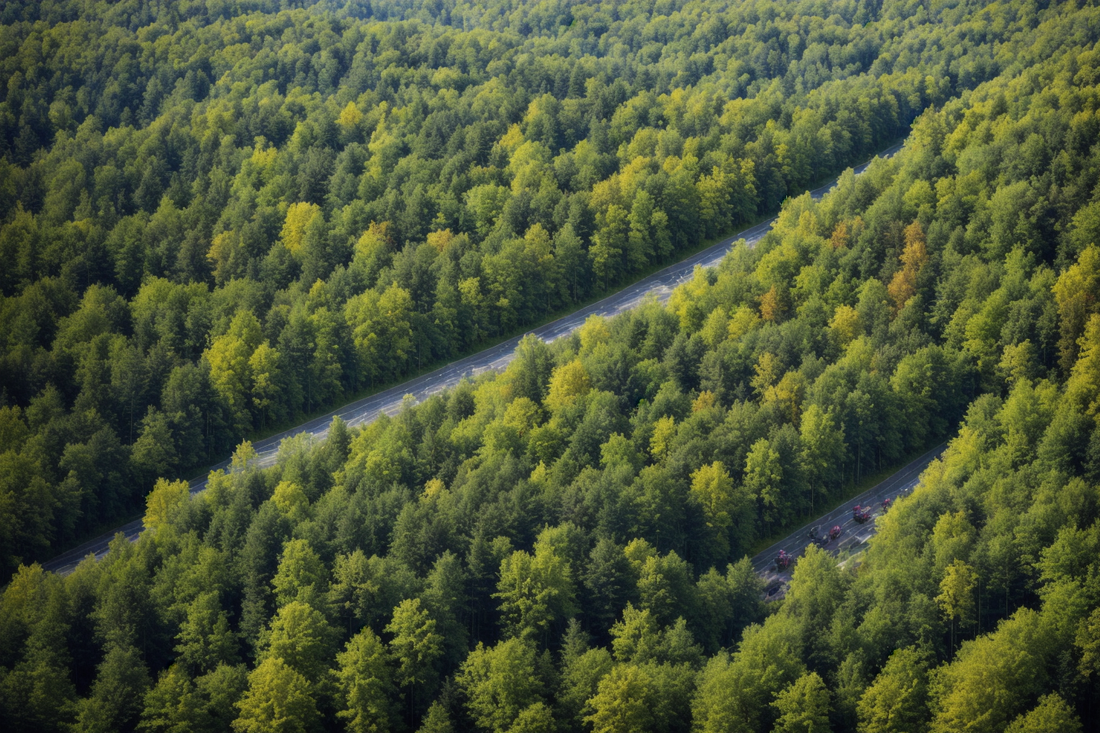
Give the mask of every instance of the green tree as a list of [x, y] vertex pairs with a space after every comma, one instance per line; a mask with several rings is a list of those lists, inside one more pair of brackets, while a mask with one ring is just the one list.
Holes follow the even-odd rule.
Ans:
[[974, 621], [975, 599], [975, 592], [977, 584], [977, 574], [962, 560], [955, 560], [947, 567], [940, 585], [940, 594], [935, 598], [943, 614], [951, 622], [952, 647], [954, 647], [954, 641], [956, 625], [968, 625]]
[[552, 733], [557, 730], [557, 725], [549, 706], [541, 702], [537, 702], [522, 710], [510, 728], [508, 733]]
[[807, 733], [824, 732], [830, 730], [830, 694], [823, 681], [815, 671], [801, 677], [777, 695], [772, 705], [779, 715], [773, 730], [777, 733]]
[[734, 518], [739, 516], [750, 506], [743, 492], [736, 492], [732, 479], [721, 462], [717, 461], [711, 464], [702, 466], [692, 474], [690, 496], [702, 511], [710, 546], [706, 555], [713, 562], [721, 563], [728, 557], [730, 546], [730, 529], [734, 523]]
[[778, 521], [785, 512], [785, 503], [782, 496], [782, 486], [783, 474], [779, 454], [767, 439], [762, 438], [753, 444], [746, 457], [745, 468], [745, 485], [754, 497], [759, 500], [765, 520], [769, 522]]
[[132, 646], [110, 644], [100, 665], [89, 696], [80, 701], [79, 710], [74, 728], [84, 733], [133, 730], [143, 709], [142, 703], [150, 682], [148, 670], [138, 650]]
[[276, 658], [296, 671], [309, 681], [321, 680], [331, 663], [334, 653], [335, 633], [321, 612], [303, 602], [294, 600], [281, 607], [271, 621], [270, 629], [265, 635], [262, 654], [262, 658]]
[[584, 585], [586, 592], [586, 601], [582, 604], [586, 613], [592, 617], [600, 629], [608, 629], [615, 620], [626, 603], [636, 595], [635, 581], [631, 567], [622, 549], [608, 538], [601, 538], [590, 553], [584, 577]]
[[623, 612], [622, 619], [614, 624], [611, 630], [613, 652], [616, 662], [641, 664], [655, 660], [661, 652], [661, 638], [659, 626], [649, 609], [635, 609], [629, 602]]
[[627, 261], [632, 271], [640, 270], [653, 259], [655, 252], [655, 244], [652, 232], [654, 208], [653, 197], [647, 192], [643, 190], [637, 193], [632, 204], [629, 215], [629, 232], [627, 238]]
[[189, 484], [185, 481], [170, 481], [160, 477], [146, 499], [146, 511], [143, 519], [143, 523], [146, 529], [154, 530], [170, 526], [174, 517], [182, 510], [190, 499]]
[[398, 663], [395, 678], [399, 686], [406, 689], [409, 706], [409, 720], [413, 718], [421, 697], [432, 689], [437, 681], [437, 666], [443, 654], [443, 639], [436, 631], [436, 622], [422, 606], [419, 599], [406, 599], [395, 608], [392, 619], [385, 629], [392, 637], [389, 643], [391, 653]]
[[622, 207], [612, 204], [603, 215], [603, 222], [593, 237], [593, 243], [589, 252], [594, 273], [601, 287], [606, 287], [617, 278], [621, 271], [623, 255], [628, 249], [628, 214]]
[[513, 638], [501, 642], [490, 649], [479, 643], [463, 664], [456, 680], [465, 693], [470, 714], [480, 728], [500, 733], [511, 729], [524, 710], [542, 701], [545, 682], [539, 677], [534, 643], [525, 639]]
[[217, 592], [201, 593], [188, 607], [186, 618], [180, 628], [176, 650], [180, 664], [198, 674], [212, 672], [221, 664], [232, 665], [238, 661], [239, 643], [237, 636], [230, 627], [228, 615], [222, 606]]
[[1051, 693], [1040, 698], [1039, 703], [1034, 709], [1018, 717], [1005, 729], [1006, 733], [1045, 733], [1049, 731], [1059, 731], [1065, 733], [1080, 733], [1082, 726], [1080, 719], [1071, 707], [1058, 693]]
[[173, 665], [163, 672], [155, 685], [145, 696], [142, 718], [138, 727], [142, 730], [164, 733], [174, 733], [195, 730], [200, 724], [201, 711], [192, 680], [180, 665]]
[[446, 709], [438, 700], [432, 703], [424, 717], [422, 724], [418, 730], [418, 733], [453, 733], [454, 726]]
[[779, 693], [803, 675], [805, 670], [797, 651], [799, 630], [796, 622], [782, 615], [770, 617], [762, 626], [751, 626], [745, 630], [740, 646], [732, 659], [722, 652], [712, 658], [700, 674], [697, 689], [692, 704], [692, 716], [695, 728], [706, 733], [730, 730], [768, 730], [775, 718], [769, 704]]
[[529, 637], [544, 635], [552, 623], [566, 619], [575, 612], [572, 577], [568, 563], [556, 554], [550, 545], [541, 542], [536, 544], [534, 555], [518, 550], [501, 561], [500, 577], [494, 597], [500, 600], [500, 609], [508, 632], [513, 636]]
[[920, 733], [927, 729], [929, 716], [928, 701], [928, 662], [926, 654], [914, 647], [895, 650], [881, 671], [860, 699], [857, 709], [860, 733]]
[[252, 376], [252, 403], [260, 418], [260, 430], [264, 429], [268, 420], [277, 412], [281, 402], [281, 368], [279, 352], [265, 341], [256, 348], [249, 359], [248, 367]]
[[238, 434], [245, 434], [251, 427], [251, 395], [253, 387], [253, 377], [249, 361], [261, 342], [261, 327], [253, 312], [241, 309], [234, 317], [227, 332], [214, 339], [204, 355], [210, 366], [210, 380], [216, 392], [227, 404]]
[[167, 733], [219, 733], [229, 730], [238, 714], [236, 704], [243, 695], [247, 684], [247, 674], [244, 666], [221, 665], [212, 672], [192, 680], [179, 665], [173, 665], [162, 673], [157, 683], [145, 696], [145, 705], [139, 729]]
[[233, 729], [239, 733], [304, 733], [315, 730], [320, 720], [311, 685], [307, 678], [277, 657], [268, 657], [261, 662], [249, 676], [247, 690], [238, 704], [240, 714], [232, 723]]
[[609, 672], [614, 664], [610, 653], [602, 647], [588, 648], [579, 625], [574, 619], [570, 624], [563, 643], [560, 685], [556, 700], [559, 712], [558, 718], [565, 724], [581, 726], [587, 701], [596, 694], [599, 681]]
[[150, 407], [146, 415], [142, 420], [139, 435], [131, 449], [131, 462], [147, 485], [159, 478], [173, 476], [179, 466], [179, 459], [171, 426], [167, 416], [154, 407]]
[[337, 683], [343, 702], [343, 708], [337, 712], [337, 716], [345, 721], [345, 726], [350, 733], [379, 733], [395, 729], [397, 722], [393, 702], [396, 697], [389, 654], [384, 644], [369, 628], [364, 628], [348, 641], [344, 651], [337, 655]]
[[815, 404], [810, 404], [805, 410], [801, 418], [800, 433], [802, 449], [801, 459], [811, 491], [810, 496], [811, 501], [810, 509], [813, 514], [816, 496], [820, 493], [824, 499], [840, 484], [845, 448], [843, 426], [837, 422], [831, 414]]
[[641, 733], [652, 730], [654, 721], [652, 710], [653, 681], [644, 668], [629, 664], [615, 665], [598, 683], [596, 694], [587, 703], [592, 712], [585, 719], [595, 733]]
[[303, 539], [293, 539], [285, 544], [279, 562], [278, 568], [272, 583], [277, 604], [282, 606], [294, 601], [299, 601], [320, 609], [324, 608], [329, 586], [328, 570], [308, 541]]
[[1020, 609], [994, 632], [963, 643], [953, 661], [934, 671], [930, 685], [933, 715], [930, 730], [934, 733], [969, 729], [980, 733], [1000, 731], [1025, 710], [1026, 704], [1044, 690], [1047, 683], [1046, 667], [1053, 648], [1040, 616], [1029, 609]]

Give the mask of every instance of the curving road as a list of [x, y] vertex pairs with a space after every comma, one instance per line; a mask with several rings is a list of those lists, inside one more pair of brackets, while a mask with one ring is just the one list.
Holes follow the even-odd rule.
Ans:
[[[910, 493], [916, 487], [925, 468], [943, 453], [947, 445], [943, 443], [930, 450], [869, 490], [835, 507], [752, 558], [753, 569], [765, 580], [769, 600], [776, 600], [784, 594], [794, 567], [794, 561], [785, 572], [778, 572], [775, 561], [781, 549], [795, 560], [803, 553], [811, 542], [810, 531], [816, 528], [818, 536], [825, 536], [834, 525], [842, 527], [839, 539], [825, 543], [823, 547], [835, 555], [843, 551], [854, 553], [862, 550], [876, 531], [875, 519], [883, 513], [883, 499], [895, 500]], [[857, 504], [872, 511], [872, 520], [861, 525], [853, 519], [853, 508]]]
[[[521, 336], [516, 336], [493, 347], [459, 360], [439, 369], [344, 406], [325, 415], [253, 444], [262, 466], [273, 465], [281, 440], [307, 432], [321, 440], [325, 437], [333, 417], [339, 416], [351, 426], [372, 422], [381, 414], [395, 415], [408, 394], [418, 403], [438, 392], [455, 386], [463, 379], [486, 371], [503, 369], [512, 359]], [[570, 334], [582, 325], [589, 316], [595, 314], [611, 317], [638, 306], [647, 295], [654, 294], [659, 302], [666, 302], [675, 287], [691, 279], [695, 266], [714, 267], [721, 261], [737, 241], [743, 239], [751, 246], [760, 240], [771, 228], [774, 218], [729, 237], [698, 253], [647, 277], [624, 289], [597, 302], [529, 332], [548, 342]], [[142, 521], [138, 519], [77, 547], [43, 564], [44, 569], [63, 574], [71, 572], [81, 560], [92, 553], [99, 559], [106, 553], [111, 540], [120, 532], [133, 541], [143, 529]], [[809, 193], [818, 199], [835, 186], [837, 179]], [[201, 491], [207, 486], [205, 477], [191, 481], [192, 495]], [[902, 142], [881, 152], [877, 157], [890, 158], [900, 150]], [[228, 458], [209, 470], [227, 469], [231, 463]], [[853, 169], [858, 176], [869, 165], [869, 161]]]

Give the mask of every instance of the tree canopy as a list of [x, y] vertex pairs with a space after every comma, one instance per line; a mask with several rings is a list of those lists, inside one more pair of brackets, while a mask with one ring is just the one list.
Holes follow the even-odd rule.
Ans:
[[[10, 579], [0, 595], [0, 717], [10, 730], [693, 731], [1076, 731], [1094, 728], [1100, 668], [1100, 278], [1100, 68], [1098, 8], [1082, 3], [643, 3], [279, 2], [243, 0], [220, 3], [6, 3], [0, 16], [0, 366], [0, 559]], [[252, 435], [525, 326], [778, 208], [771, 231], [657, 299], [548, 343], [525, 338], [512, 364], [355, 429], [334, 420], [327, 441], [285, 440], [273, 465], [258, 466], [250, 442], [194, 496], [179, 478]], [[784, 600], [771, 603], [745, 555], [841, 501], [859, 484], [947, 441], [947, 450], [877, 524], [857, 562], [812, 547], [796, 559]], [[96, 525], [143, 509], [146, 531], [60, 578], [33, 562]], [[905, 133], [905, 148], [817, 199], [797, 193]]]

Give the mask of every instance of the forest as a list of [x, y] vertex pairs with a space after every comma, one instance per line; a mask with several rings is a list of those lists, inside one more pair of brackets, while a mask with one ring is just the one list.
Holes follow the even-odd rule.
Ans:
[[781, 202], [900, 139], [917, 116], [1002, 73], [1016, 73], [1068, 44], [1086, 46], [1096, 34], [1090, 7], [965, 2], [929, 9], [917, 3], [841, 2], [478, 3], [322, 3], [305, 7], [283, 2], [64, 2], [6, 2], [0, 10], [0, 367], [0, 575], [57, 553], [138, 513], [156, 478], [190, 478], [227, 456], [241, 440], [263, 436], [584, 303], [709, 240], [775, 212]]
[[[7, 731], [483, 731], [487, 733], [888, 733], [1095, 731], [1100, 719], [1100, 59], [1100, 9], [1087, 3], [463, 3], [77, 2], [7, 3], [0, 12], [0, 187], [0, 385], [0, 539], [6, 584], [0, 596], [0, 717]], [[333, 421], [327, 440], [284, 440], [274, 467], [256, 467], [249, 438], [567, 309], [777, 209], [772, 231], [676, 289], [666, 306], [653, 301], [549, 344], [527, 337], [510, 365], [360, 428]], [[946, 440], [949, 448], [885, 517], [864, 554], [842, 559], [813, 548], [797, 559], [785, 599], [769, 604], [747, 558], [764, 540], [840, 500], [852, 486]], [[61, 578], [33, 562], [141, 506], [147, 531]], [[905, 148], [816, 201], [801, 191], [904, 135]], [[236, 447], [231, 465], [193, 497], [183, 477]]]

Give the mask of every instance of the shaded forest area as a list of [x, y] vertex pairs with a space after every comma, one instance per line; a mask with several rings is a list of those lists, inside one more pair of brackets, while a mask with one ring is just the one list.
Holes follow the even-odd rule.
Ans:
[[[1097, 8], [1051, 7], [1031, 16], [1015, 5], [1028, 34], [995, 77], [915, 117], [905, 150], [814, 202], [806, 194], [786, 202], [772, 231], [753, 249], [739, 244], [721, 264], [679, 287], [666, 307], [652, 302], [610, 321], [597, 318], [552, 346], [526, 339], [511, 366], [359, 429], [335, 421], [327, 441], [288, 440], [272, 469], [250, 466], [251, 446], [240, 444], [231, 471], [212, 474], [208, 491], [191, 499], [185, 483], [161, 477], [146, 500], [145, 534], [63, 578], [23, 565], [0, 598], [0, 709], [11, 730], [276, 731], [695, 732], [1031, 732], [1096, 730], [1100, 685], [1100, 64]], [[949, 449], [925, 473], [921, 486], [888, 512], [858, 565], [812, 549], [797, 561], [786, 600], [768, 605], [743, 552], [758, 538], [864, 475], [949, 436]], [[7, 407], [5, 429], [18, 458], [42, 443], [40, 397], [25, 410]], [[327, 314], [337, 270], [303, 297]], [[213, 343], [249, 328], [252, 311], [240, 310]], [[512, 236], [502, 218], [470, 253]]]
[[[161, 2], [5, 2], [0, 10], [0, 436], [0, 571], [4, 576], [134, 512], [158, 477], [182, 477], [224, 458], [230, 446], [475, 347], [594, 296], [697, 244], [777, 209], [782, 200], [899, 138], [917, 116], [1002, 73], [1014, 74], [1070, 45], [1087, 46], [1096, 33], [1091, 12], [1073, 4], [850, 2], [423, 3]], [[851, 273], [854, 288], [871, 275], [889, 283], [907, 221], [849, 233], [865, 249], [876, 236], [886, 243]], [[967, 217], [982, 186], [967, 182], [951, 226]], [[1032, 236], [1054, 243], [1059, 218], [1043, 213]], [[767, 296], [776, 315], [796, 305], [788, 288]], [[1022, 158], [1055, 160], [1053, 137]]]

